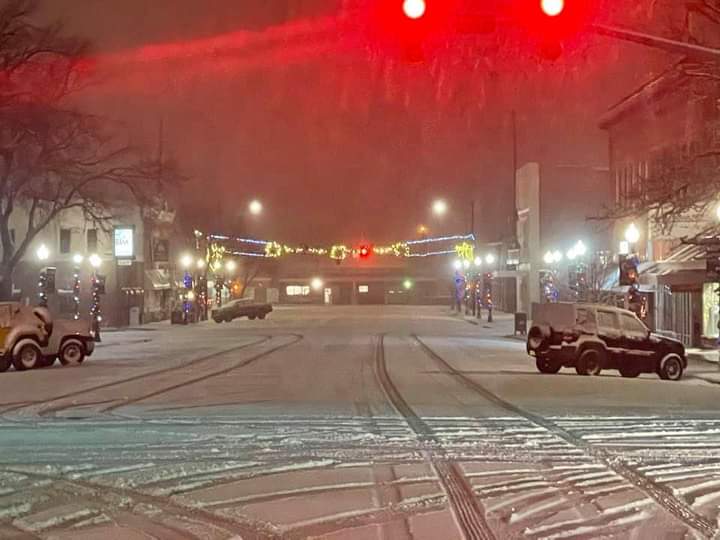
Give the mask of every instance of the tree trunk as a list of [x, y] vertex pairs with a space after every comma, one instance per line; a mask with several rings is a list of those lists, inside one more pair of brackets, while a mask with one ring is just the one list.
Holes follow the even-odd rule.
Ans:
[[12, 278], [12, 269], [4, 268], [0, 270], [0, 301], [8, 301], [12, 300], [13, 285]]

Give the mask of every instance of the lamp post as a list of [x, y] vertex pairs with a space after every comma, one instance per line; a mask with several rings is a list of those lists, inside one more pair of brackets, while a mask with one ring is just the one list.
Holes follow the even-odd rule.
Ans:
[[101, 341], [100, 330], [100, 325], [102, 318], [100, 296], [104, 291], [104, 283], [98, 273], [98, 269], [100, 268], [102, 261], [99, 255], [93, 254], [89, 256], [89, 261], [93, 269], [91, 281], [91, 292], [92, 296], [90, 313], [92, 321], [92, 330], [94, 335], [94, 339], [97, 343]]
[[36, 255], [41, 264], [41, 269], [39, 274], [38, 287], [38, 306], [43, 307], [47, 307], [48, 303], [48, 296], [50, 288], [48, 269], [45, 264], [48, 259], [50, 254], [48, 248], [43, 244], [41, 244], [36, 251]]
[[83, 255], [78, 253], [73, 256], [73, 291], [74, 313], [73, 318], [78, 321], [80, 317], [80, 305], [81, 283], [81, 265], [84, 259]]

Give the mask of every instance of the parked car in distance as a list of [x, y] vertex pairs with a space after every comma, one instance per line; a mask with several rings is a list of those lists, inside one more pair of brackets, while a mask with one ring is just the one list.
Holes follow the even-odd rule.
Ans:
[[268, 313], [273, 311], [272, 304], [263, 303], [255, 303], [248, 299], [232, 300], [220, 307], [212, 310], [211, 316], [216, 323], [229, 322], [236, 318], [247, 317], [251, 320], [260, 319], [265, 319]]
[[0, 302], [0, 365], [0, 372], [6, 371], [12, 364], [18, 372], [41, 366], [43, 357], [41, 348], [48, 344], [49, 338], [53, 330], [53, 321], [47, 308], [26, 306], [16, 302]]
[[684, 345], [679, 341], [652, 333], [633, 312], [605, 305], [564, 303], [532, 304], [532, 321], [527, 340], [527, 353], [536, 358], [536, 367], [542, 373], [555, 374], [563, 367], [574, 367], [579, 375], [598, 375], [603, 369], [617, 369], [623, 377], [636, 377], [642, 373], [656, 373], [661, 378], [667, 380], [679, 380], [687, 366], [687, 360]]
[[46, 346], [42, 348], [44, 366], [51, 366], [58, 358], [63, 366], [76, 366], [81, 364], [87, 356], [92, 355], [95, 347], [95, 337], [91, 330], [90, 322], [85, 320], [55, 319], [53, 327], [53, 331]]

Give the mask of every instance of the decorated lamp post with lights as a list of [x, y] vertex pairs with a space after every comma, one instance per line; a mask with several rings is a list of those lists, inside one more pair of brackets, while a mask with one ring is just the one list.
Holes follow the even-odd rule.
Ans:
[[42, 307], [47, 307], [48, 303], [49, 294], [55, 291], [55, 267], [46, 267], [45, 264], [49, 258], [50, 254], [48, 248], [43, 244], [36, 250], [36, 255], [41, 264], [42, 267], [39, 274], [38, 287], [38, 305]]
[[102, 260], [100, 256], [96, 254], [92, 254], [88, 259], [93, 270], [91, 278], [91, 308], [90, 310], [92, 329], [96, 343], [101, 341], [100, 330], [100, 323], [102, 322], [101, 301], [101, 295], [105, 293], [105, 277], [98, 273]]
[[496, 258], [494, 254], [488, 253], [484, 260], [487, 270], [484, 274], [483, 281], [482, 300], [484, 305], [488, 312], [487, 322], [489, 323], [493, 322], [493, 299], [492, 295], [493, 281], [493, 276], [492, 269], [496, 262]]
[[84, 260], [84, 256], [78, 253], [73, 256], [73, 293], [74, 313], [73, 318], [78, 321], [80, 317], [80, 306], [81, 284], [81, 265]]

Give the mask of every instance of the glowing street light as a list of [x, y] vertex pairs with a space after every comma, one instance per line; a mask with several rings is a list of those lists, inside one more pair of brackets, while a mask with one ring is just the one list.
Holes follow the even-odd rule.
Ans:
[[579, 240], [574, 247], [575, 254], [580, 257], [582, 257], [586, 255], [587, 251], [587, 246], [580, 240]]
[[634, 223], [631, 223], [628, 227], [625, 232], [625, 240], [631, 245], [635, 244], [639, 241], [640, 237], [640, 231]]
[[206, 264], [204, 259], [200, 258], [201, 259], [198, 259], [196, 264], [198, 269], [202, 270], [203, 269], [205, 268]]
[[36, 251], [36, 255], [40, 261], [45, 261], [49, 258], [50, 254], [49, 250], [45, 244], [41, 244]]
[[192, 264], [193, 260], [191, 255], [187, 254], [183, 254], [185, 255], [182, 255], [180, 261], [181, 265], [184, 269], [188, 269]]
[[263, 207], [262, 203], [257, 200], [253, 200], [249, 203], [248, 208], [251, 214], [256, 216], [262, 213]]
[[564, 0], [541, 0], [541, 8], [544, 14], [548, 16], [553, 17], [560, 15], [563, 11], [565, 6]]
[[496, 259], [494, 255], [492, 253], [488, 253], [485, 258], [485, 262], [489, 265], [490, 265], [494, 264]]
[[478, 257], [475, 257], [474, 262], [475, 266], [478, 267], [482, 266], [482, 259], [480, 256], [476, 256]]
[[543, 259], [544, 263], [549, 265], [553, 264], [554, 260], [553, 251], [549, 251], [544, 254], [544, 255]]
[[458, 259], [453, 262], [453, 266], [455, 270], [461, 270], [463, 265], [461, 260]]
[[443, 199], [438, 199], [433, 203], [432, 210], [435, 215], [439, 217], [443, 216], [447, 213], [448, 207], [447, 203]]
[[409, 290], [413, 287], [413, 283], [410, 279], [406, 279], [403, 283], [403, 287], [407, 290]]
[[318, 277], [316, 277], [312, 279], [311, 284], [312, 289], [316, 291], [320, 291], [323, 287], [324, 283], [322, 279]]
[[101, 257], [97, 254], [93, 254], [91, 255], [90, 255], [88, 260], [93, 268], [96, 269], [100, 267], [102, 261]]
[[560, 251], [556, 250], [557, 251], [554, 251], [552, 255], [553, 257], [553, 261], [554, 263], [558, 263], [562, 261], [563, 257], [563, 255]]
[[79, 266], [84, 260], [84, 258], [82, 254], [77, 253], [73, 255], [73, 263], [77, 266]]
[[425, 15], [426, 9], [426, 4], [425, 0], [404, 0], [403, 7], [403, 11], [407, 17], [414, 20], [419, 19]]
[[232, 273], [235, 271], [237, 266], [234, 260], [228, 260], [225, 264], [225, 269], [228, 273]]
[[462, 261], [462, 265], [465, 270], [466, 268], [466, 270], [470, 268], [471, 264], [469, 260], [466, 259]]

